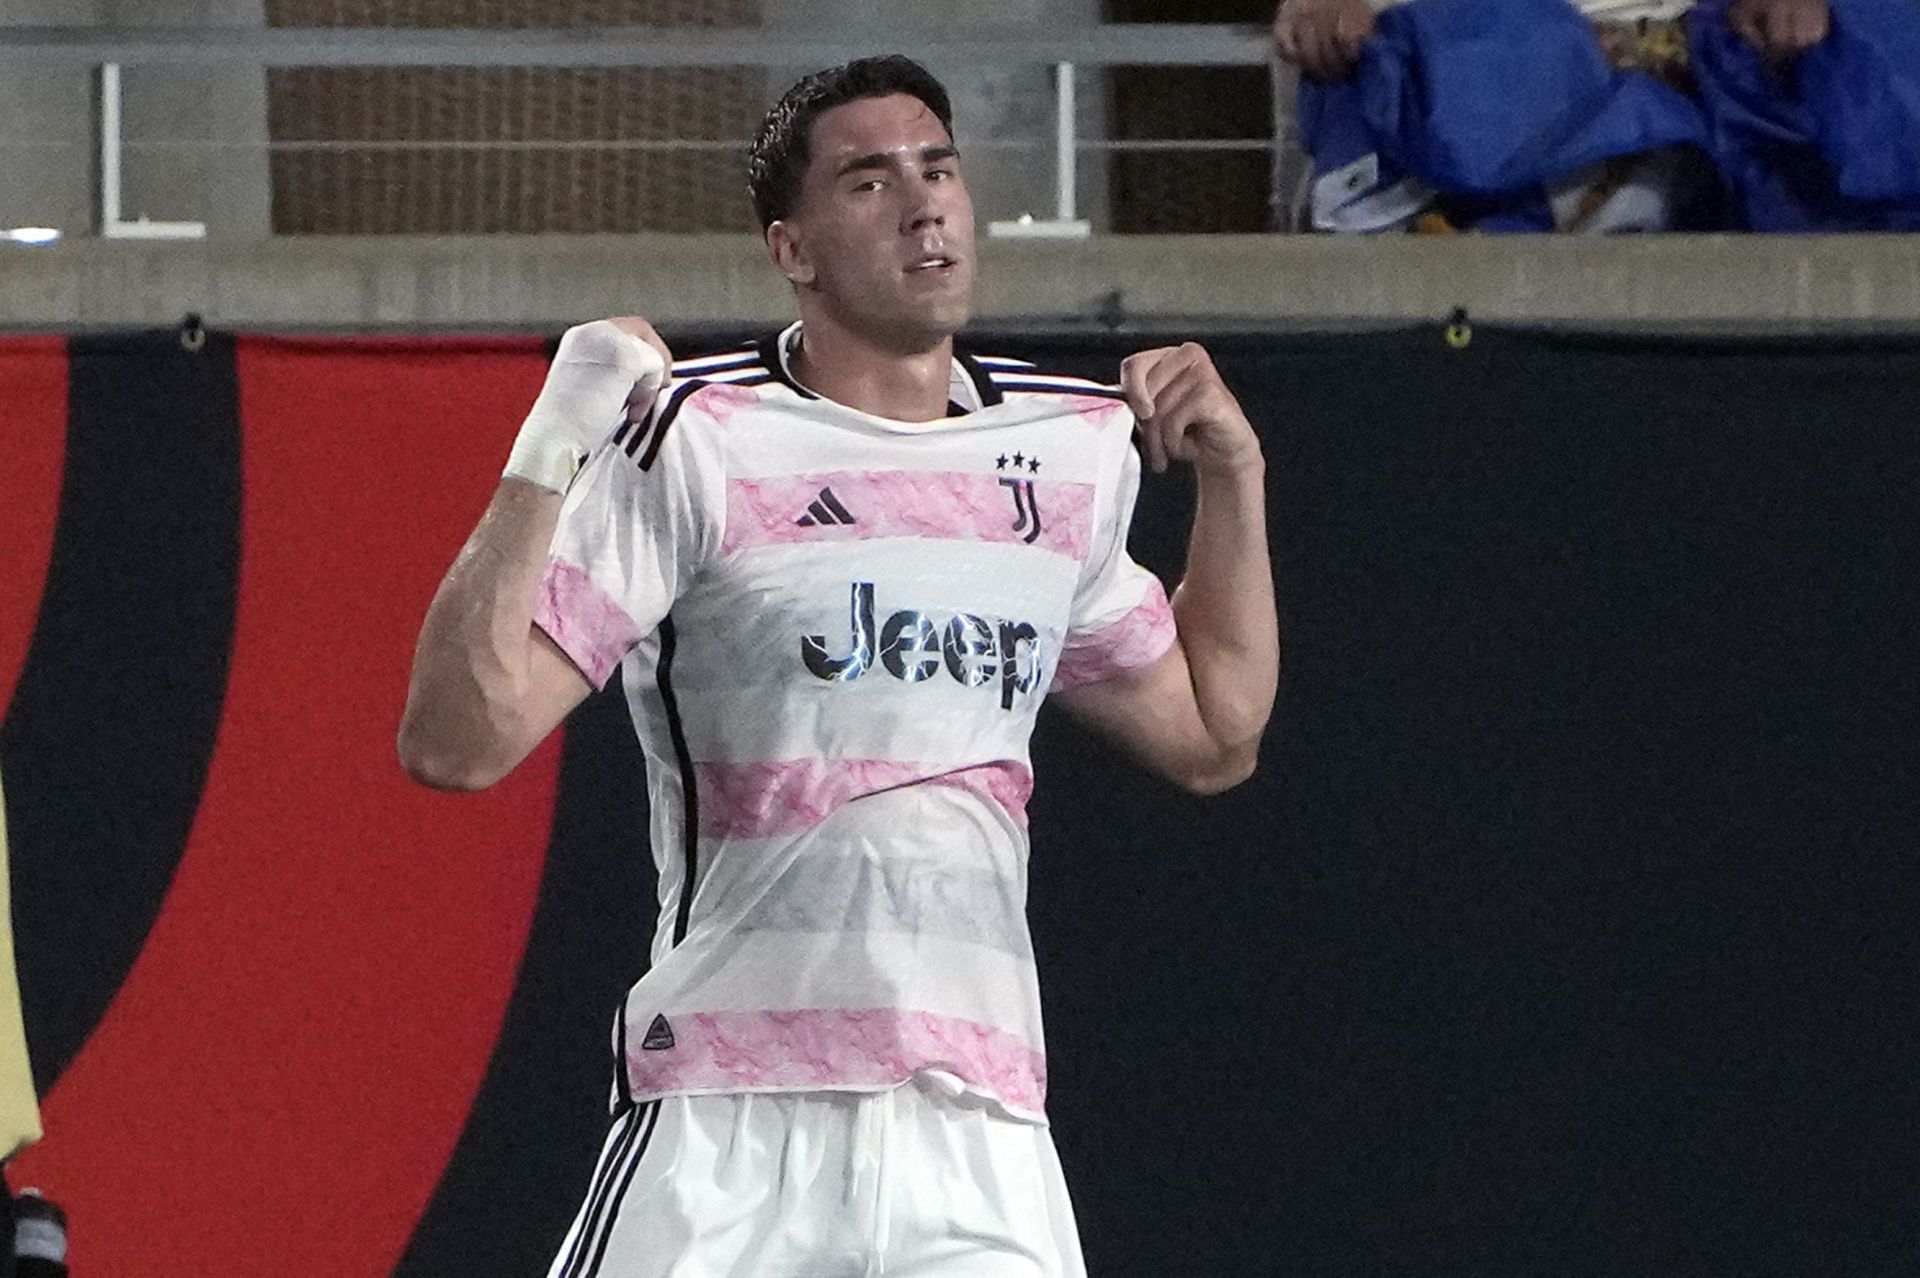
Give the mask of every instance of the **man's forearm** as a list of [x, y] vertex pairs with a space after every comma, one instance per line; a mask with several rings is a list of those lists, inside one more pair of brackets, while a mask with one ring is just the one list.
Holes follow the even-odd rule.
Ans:
[[1198, 710], [1210, 736], [1226, 756], [1251, 758], [1271, 713], [1277, 689], [1279, 654], [1278, 620], [1266, 531], [1264, 463], [1257, 459], [1230, 471], [1197, 473], [1198, 500], [1185, 575], [1172, 600], [1181, 643], [1185, 652]]
[[403, 763], [424, 782], [458, 787], [467, 779], [468, 767], [514, 728], [505, 721], [524, 698], [530, 666], [530, 632], [537, 590], [562, 505], [561, 495], [538, 485], [511, 478], [502, 480], [489, 506], [443, 580], [424, 621], [416, 653], [399, 743]]

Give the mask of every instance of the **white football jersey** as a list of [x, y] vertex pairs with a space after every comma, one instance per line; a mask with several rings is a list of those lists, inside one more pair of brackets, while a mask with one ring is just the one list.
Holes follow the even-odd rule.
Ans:
[[951, 417], [921, 424], [882, 419], [814, 395], [792, 379], [785, 360], [798, 325], [750, 350], [677, 364], [649, 414], [620, 427], [568, 491], [536, 609], [536, 622], [598, 687], [619, 667], [646, 764], [660, 909], [650, 971], [630, 990], [617, 1031], [623, 1099], [724, 1092], [888, 1088], [922, 1072], [947, 1074], [1021, 1118], [1042, 1118], [1046, 1076], [1037, 981], [1025, 914], [1030, 731], [1046, 691], [1138, 671], [1167, 653], [1175, 634], [1164, 589], [1125, 549], [1140, 474], [1131, 414], [1118, 390], [1007, 360], [955, 357]]

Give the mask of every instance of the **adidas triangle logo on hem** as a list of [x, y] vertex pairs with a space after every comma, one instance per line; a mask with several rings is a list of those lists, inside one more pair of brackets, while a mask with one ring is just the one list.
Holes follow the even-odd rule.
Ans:
[[670, 1049], [675, 1046], [675, 1039], [669, 1024], [663, 1014], [656, 1014], [649, 1026], [641, 1045], [643, 1050], [653, 1051]]
[[802, 527], [854, 525], [857, 518], [850, 514], [833, 493], [830, 487], [823, 487], [814, 501], [810, 503], [805, 514], [796, 519], [795, 524]]

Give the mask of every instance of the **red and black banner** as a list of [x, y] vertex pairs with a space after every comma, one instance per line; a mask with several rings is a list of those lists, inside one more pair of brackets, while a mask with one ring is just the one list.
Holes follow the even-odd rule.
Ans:
[[[1031, 910], [1046, 1002], [1055, 1128], [1094, 1273], [1106, 1275], [1410, 1272], [1891, 1272], [1911, 1266], [1911, 939], [1902, 881], [1920, 830], [1920, 590], [1920, 344], [1903, 338], [1814, 341], [1655, 340], [1481, 330], [1464, 345], [1428, 328], [1363, 335], [1226, 336], [1208, 344], [1264, 434], [1286, 656], [1281, 701], [1255, 781], [1213, 802], [1177, 795], [1048, 716], [1036, 736]], [[437, 583], [484, 505], [550, 350], [543, 339], [299, 339], [154, 332], [0, 340], [0, 726], [20, 979], [47, 1137], [8, 1170], [70, 1210], [76, 1275], [524, 1275], [541, 1273], [580, 1198], [607, 1119], [609, 1023], [621, 990], [643, 970], [655, 916], [642, 767], [618, 692], [593, 698], [512, 778], [483, 795], [435, 795], [402, 776], [393, 743], [418, 626]], [[1136, 516], [1135, 554], [1175, 581], [1193, 506], [1189, 482], [1149, 476]], [[995, 349], [1105, 380], [1143, 339], [1111, 336], [996, 342]]]
[[[34, 1065], [53, 1137], [18, 1162], [14, 1180], [43, 1184], [73, 1215], [77, 1273], [388, 1273], [407, 1248], [481, 1094], [536, 917], [558, 783], [558, 741], [496, 791], [456, 801], [409, 784], [393, 761], [395, 718], [422, 609], [492, 486], [491, 465], [544, 375], [542, 342], [334, 343], [212, 338], [191, 351], [171, 332], [0, 345], [9, 558], [0, 606], [0, 654], [12, 696], [1, 741], [11, 828], [18, 960]], [[605, 1084], [603, 1053], [586, 1079], [539, 1079], [595, 1097]], [[597, 1035], [615, 994], [603, 981], [582, 1028]]]

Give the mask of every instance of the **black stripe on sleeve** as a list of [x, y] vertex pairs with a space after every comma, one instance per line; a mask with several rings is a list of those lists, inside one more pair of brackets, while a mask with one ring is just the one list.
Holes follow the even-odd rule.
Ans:
[[724, 357], [718, 355], [687, 360], [674, 365], [673, 371], [676, 376], [693, 377], [704, 377], [713, 373], [732, 370], [759, 364], [761, 360], [757, 349], [749, 348]]
[[669, 738], [681, 779], [684, 799], [682, 812], [684, 869], [672, 940], [676, 946], [684, 940], [690, 924], [691, 903], [696, 885], [699, 865], [698, 831], [699, 821], [697, 789], [692, 761], [672, 680], [672, 665], [677, 649], [677, 634], [672, 620], [670, 616], [659, 623], [660, 651], [656, 680], [667, 719]]
[[640, 455], [638, 464], [641, 470], [650, 470], [657, 456], [668, 431], [686, 401], [700, 389], [713, 383], [693, 379], [671, 392], [663, 408], [658, 409], [658, 421], [644, 452]]
[[1002, 377], [995, 382], [1000, 391], [1098, 397], [1125, 402], [1126, 394], [1122, 389], [1089, 384], [1085, 386], [1065, 386], [1021, 381]]
[[[624, 450], [629, 457], [635, 456], [655, 426], [659, 413], [658, 401], [632, 430], [624, 445]], [[614, 443], [619, 444], [621, 439], [616, 435]]]
[[[671, 392], [664, 407], [658, 410], [658, 422], [644, 451], [640, 456], [638, 463], [641, 470], [650, 470], [659, 453], [668, 432], [683, 407], [697, 391], [713, 385], [746, 387], [765, 385], [775, 380], [772, 374], [759, 373], [719, 382], [696, 380], [685, 383]], [[637, 449], [639, 441], [638, 436], [628, 444], [629, 456]]]

